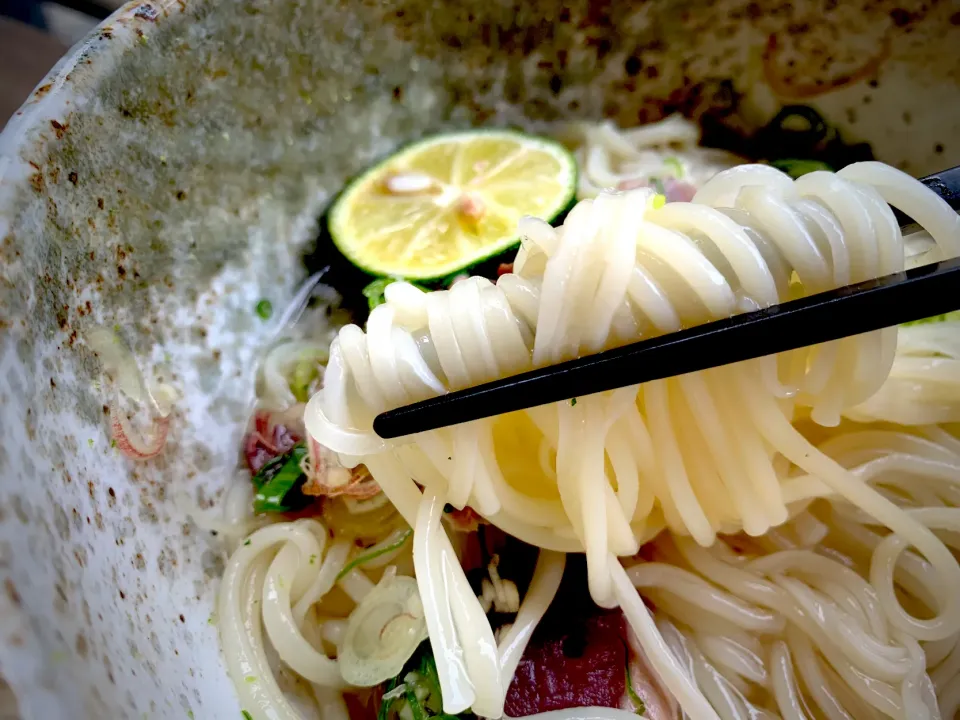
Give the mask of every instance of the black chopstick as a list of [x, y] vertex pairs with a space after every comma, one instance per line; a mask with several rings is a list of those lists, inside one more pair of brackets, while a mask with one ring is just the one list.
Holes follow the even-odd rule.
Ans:
[[960, 309], [960, 258], [954, 258], [732, 317], [441, 396], [380, 414], [374, 421], [374, 431], [383, 438], [392, 438], [650, 381], [698, 371], [851, 336]]
[[[586, 395], [698, 371], [852, 336], [960, 309], [960, 258], [953, 258], [732, 317], [462, 390], [382, 413], [374, 419], [374, 430], [381, 438], [393, 438]], [[960, 167], [922, 179], [927, 184], [956, 209], [960, 206]], [[900, 215], [901, 224], [908, 225], [913, 220]]]

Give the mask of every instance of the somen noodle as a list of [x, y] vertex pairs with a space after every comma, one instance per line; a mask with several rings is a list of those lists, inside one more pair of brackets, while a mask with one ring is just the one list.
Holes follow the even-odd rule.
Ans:
[[[271, 669], [270, 652], [312, 688], [323, 718], [347, 717], [342, 646], [358, 634], [355, 612], [374, 618], [376, 592], [401, 608], [371, 625], [381, 639], [363, 646], [378, 658], [369, 687], [398, 674], [407, 659], [377, 644], [389, 632], [430, 641], [444, 714], [501, 718], [520, 661], [559, 589], [567, 553], [585, 553], [589, 594], [599, 608], [619, 609], [627, 621], [628, 683], [636, 666], [649, 683], [641, 704], [650, 717], [672, 717], [674, 699], [690, 718], [951, 718], [960, 706], [960, 443], [951, 424], [960, 421], [960, 327], [951, 322], [888, 329], [809, 348], [385, 442], [371, 432], [374, 415], [390, 408], [660, 334], [903, 269], [909, 252], [890, 206], [899, 208], [925, 227], [924, 260], [960, 255], [960, 221], [947, 204], [911, 177], [877, 161], [792, 178], [766, 165], [743, 165], [720, 171], [685, 201], [666, 202], [656, 188], [627, 183], [622, 156], [632, 151], [651, 163], [666, 142], [659, 135], [639, 150], [637, 138], [602, 127], [586, 135], [582, 198], [558, 228], [531, 217], [520, 221], [521, 246], [511, 270], [495, 281], [473, 276], [433, 293], [404, 282], [391, 283], [363, 329], [347, 324], [332, 343], [322, 385], [305, 406], [305, 430], [345, 468], [365, 468], [384, 493], [378, 511], [399, 513], [359, 565], [347, 566], [352, 546], [320, 517], [259, 528], [233, 555], [225, 572], [219, 612], [225, 654], [244, 706], [256, 717], [301, 718]], [[445, 516], [470, 509], [495, 528], [541, 551], [523, 596], [491, 566], [478, 593], [462, 567], [460, 535]], [[551, 719], [635, 717], [640, 708], [574, 707], [531, 715]], [[415, 693], [421, 674], [411, 671], [382, 696]], [[495, 633], [487, 611], [516, 615]], [[417, 578], [412, 596], [395, 589], [405, 573]], [[329, 603], [347, 608], [348, 623]], [[653, 133], [680, 132], [670, 124]]]

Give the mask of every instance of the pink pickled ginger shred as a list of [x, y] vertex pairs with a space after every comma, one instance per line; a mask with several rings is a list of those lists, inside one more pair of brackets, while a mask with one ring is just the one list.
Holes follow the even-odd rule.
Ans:
[[[173, 402], [177, 394], [169, 385], [158, 384], [152, 390], [144, 380], [135, 358], [130, 350], [115, 332], [97, 326], [84, 336], [86, 343], [97, 355], [104, 370], [112, 379], [115, 386], [114, 399], [110, 406], [111, 433], [117, 448], [126, 456], [138, 460], [146, 460], [158, 456], [165, 446], [168, 433]], [[138, 405], [145, 403], [152, 417], [149, 439], [145, 439], [131, 424], [121, 406], [121, 393]]]

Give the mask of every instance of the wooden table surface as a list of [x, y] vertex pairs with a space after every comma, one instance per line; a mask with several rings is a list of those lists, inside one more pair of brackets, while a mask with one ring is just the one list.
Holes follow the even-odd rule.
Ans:
[[65, 53], [67, 48], [55, 38], [34, 28], [0, 16], [0, 128], [4, 125], [9, 117], [16, 111], [47, 72]]

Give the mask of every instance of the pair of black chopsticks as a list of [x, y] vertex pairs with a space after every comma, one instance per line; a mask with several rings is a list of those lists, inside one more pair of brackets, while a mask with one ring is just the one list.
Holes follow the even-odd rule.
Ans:
[[[953, 258], [669, 334], [430, 399], [380, 414], [374, 421], [374, 431], [383, 438], [393, 438], [568, 399], [706, 369], [848, 337], [960, 309], [960, 258]], [[960, 166], [920, 180], [949, 203], [954, 210], [960, 210]], [[896, 211], [902, 229], [910, 231], [914, 221]]]

